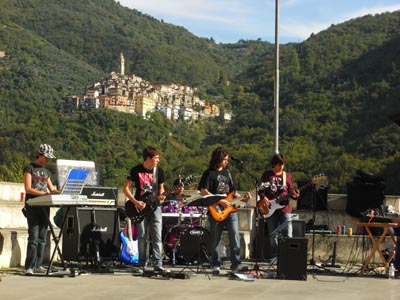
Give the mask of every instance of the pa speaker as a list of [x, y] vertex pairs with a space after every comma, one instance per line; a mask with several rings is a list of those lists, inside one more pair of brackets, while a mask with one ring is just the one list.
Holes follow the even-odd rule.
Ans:
[[[318, 189], [320, 190], [315, 190], [315, 185], [310, 185], [301, 191], [299, 199], [297, 201], [297, 210], [311, 210], [315, 209], [316, 211], [321, 210], [327, 210], [328, 206], [327, 205], [328, 192], [328, 188]], [[297, 186], [302, 186], [307, 184], [307, 182], [299, 181]]]
[[278, 244], [278, 261], [277, 276], [279, 279], [298, 280], [307, 280], [307, 246], [308, 240], [304, 238], [287, 238], [285, 239], [281, 239]]
[[384, 193], [381, 186], [373, 184], [351, 183], [347, 183], [347, 195], [346, 212], [350, 215], [354, 217], [361, 217], [363, 212], [369, 209], [373, 209], [381, 207], [383, 204], [385, 197]]
[[119, 236], [120, 223], [117, 208], [111, 208], [77, 207], [70, 209], [65, 217], [66, 221], [64, 225], [64, 230], [62, 238], [62, 252], [64, 260], [79, 261], [83, 259], [108, 260], [118, 258], [120, 245]]

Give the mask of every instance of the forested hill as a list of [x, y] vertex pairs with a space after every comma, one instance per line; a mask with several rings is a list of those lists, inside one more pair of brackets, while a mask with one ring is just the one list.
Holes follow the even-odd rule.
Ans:
[[[178, 174], [201, 174], [207, 164], [211, 150], [222, 143], [236, 156], [244, 160], [247, 172], [240, 168], [232, 167], [241, 189], [253, 188], [252, 175], [259, 176], [268, 163], [273, 150], [273, 80], [274, 70], [273, 45], [260, 41], [240, 41], [234, 44], [217, 44], [211, 39], [198, 38], [183, 28], [165, 23], [138, 11], [125, 8], [112, 0], [53, 1], [49, 0], [25, 1], [3, 0], [0, 9], [0, 50], [6, 54], [0, 58], [0, 145], [0, 181], [22, 181], [21, 169], [32, 157], [35, 147], [42, 142], [52, 143], [59, 158], [94, 160], [99, 168], [103, 185], [120, 185], [130, 166], [141, 161], [140, 152], [145, 145], [152, 144], [163, 150], [162, 166], [167, 170], [167, 180], [170, 184]], [[329, 188], [331, 192], [343, 192], [358, 168], [384, 176], [387, 183], [387, 193], [399, 193], [398, 183], [400, 172], [399, 155], [400, 129], [386, 116], [400, 112], [400, 60], [399, 12], [367, 16], [333, 26], [301, 43], [281, 44], [280, 93], [280, 150], [289, 157], [287, 168], [298, 179], [311, 178], [315, 173], [324, 172], [329, 176]], [[127, 64], [126, 73], [135, 74], [153, 83], [181, 83], [200, 88], [201, 96], [218, 103], [222, 109], [232, 109], [235, 115], [231, 123], [205, 120], [191, 125], [184, 122], [171, 122], [155, 113], [150, 120], [144, 120], [134, 115], [102, 110], [64, 114], [57, 111], [58, 101], [66, 94], [82, 94], [85, 88], [107, 73], [118, 70], [119, 53], [124, 52]]]
[[[213, 40], [196, 37], [184, 28], [163, 22], [141, 12], [123, 7], [112, 0], [51, 0], [25, 1], [3, 0], [2, 7], [6, 16], [12, 21], [44, 38], [58, 48], [91, 65], [105, 72], [114, 71], [121, 52], [123, 52], [126, 60], [126, 71], [137, 75], [154, 83], [177, 82], [187, 84], [215, 83], [221, 78], [231, 78], [235, 72], [255, 60], [260, 53], [258, 43], [253, 42], [248, 45], [217, 45]], [[265, 52], [265, 42], [261, 51]], [[273, 45], [267, 44], [271, 49]]]

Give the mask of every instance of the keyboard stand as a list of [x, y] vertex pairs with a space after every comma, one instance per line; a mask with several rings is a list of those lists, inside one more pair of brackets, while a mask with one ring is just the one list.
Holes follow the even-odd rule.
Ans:
[[[391, 253], [388, 259], [386, 260], [381, 251], [380, 248], [381, 243], [384, 241], [386, 236], [390, 237], [394, 245], [396, 245], [396, 238], [390, 230], [390, 228], [396, 228], [400, 227], [400, 223], [367, 223], [361, 222], [356, 225], [365, 229], [372, 243], [373, 247], [368, 255], [364, 261], [361, 269], [357, 275], [362, 276], [365, 270], [377, 251], [385, 269], [392, 260], [394, 256], [394, 253]], [[380, 236], [376, 238], [372, 233], [370, 228], [383, 228], [383, 232]]]
[[48, 276], [56, 276], [61, 274], [53, 273], [50, 273], [55, 257], [56, 252], [58, 252], [63, 268], [64, 272], [66, 269], [65, 262], [63, 258], [62, 252], [59, 245], [62, 237], [65, 226], [64, 226], [71, 206], [65, 206], [66, 210], [64, 214], [63, 215], [62, 225], [61, 227], [58, 235], [57, 236], [55, 232], [49, 216], [46, 209], [44, 209], [48, 219], [48, 223], [53, 240], [54, 240], [55, 246], [52, 252], [52, 254], [49, 263], [48, 268], [45, 275]]

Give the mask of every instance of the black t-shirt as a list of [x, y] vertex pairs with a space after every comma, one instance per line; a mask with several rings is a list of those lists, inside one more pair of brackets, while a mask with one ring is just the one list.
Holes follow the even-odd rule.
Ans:
[[[35, 163], [30, 163], [29, 165], [25, 166], [23, 170], [23, 174], [28, 173], [30, 173], [32, 177], [31, 187], [36, 190], [44, 192], [48, 192], [48, 190], [47, 181], [50, 176], [50, 172], [44, 167]], [[36, 195], [26, 194], [26, 200], [37, 197]]]
[[[150, 197], [153, 193], [153, 170], [148, 170], [142, 164], [134, 166], [130, 171], [130, 174], [128, 178], [134, 182], [136, 188], [135, 197], [138, 200], [145, 200], [144, 198]], [[159, 184], [165, 183], [165, 177], [163, 169], [161, 167], [157, 167], [158, 171], [157, 170], [158, 176], [158, 182], [157, 189]], [[160, 205], [159, 201], [156, 196], [154, 200], [158, 207]], [[159, 191], [155, 191], [155, 195], [158, 195]]]
[[228, 169], [225, 168], [220, 171], [213, 169], [207, 169], [203, 174], [201, 178], [198, 187], [199, 191], [204, 188], [208, 190], [211, 194], [227, 194], [235, 190], [231, 174]]

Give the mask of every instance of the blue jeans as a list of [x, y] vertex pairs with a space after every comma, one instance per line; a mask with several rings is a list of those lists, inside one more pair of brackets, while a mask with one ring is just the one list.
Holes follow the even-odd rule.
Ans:
[[148, 243], [147, 239], [150, 238], [151, 239], [153, 259], [153, 267], [162, 267], [162, 250], [162, 218], [161, 207], [158, 207], [154, 212], [146, 216], [143, 221], [137, 224], [138, 241], [139, 261], [139, 265], [144, 266], [146, 265], [147, 255], [147, 247]]
[[[290, 219], [290, 215], [285, 213], [276, 212], [266, 219], [266, 229], [265, 233], [266, 237], [270, 242], [270, 253], [271, 257], [268, 258], [278, 257], [278, 242], [279, 236], [288, 237], [292, 238], [292, 222], [288, 222]], [[275, 229], [277, 229], [280, 225], [285, 223], [287, 221], [287, 225], [277, 234], [273, 237], [271, 237], [271, 233], [273, 233]]]
[[396, 270], [400, 270], [400, 228], [392, 228], [392, 231], [395, 236], [396, 236], [396, 241], [395, 252], [394, 261], [393, 259], [394, 266]]
[[209, 218], [210, 225], [211, 245], [211, 267], [219, 267], [221, 264], [221, 255], [220, 250], [222, 234], [225, 227], [228, 233], [229, 242], [230, 256], [231, 268], [234, 268], [241, 264], [240, 253], [240, 239], [238, 217], [238, 213], [231, 213], [225, 220], [221, 222], [216, 222], [210, 215]]
[[48, 217], [49, 209], [40, 207], [31, 207], [26, 204], [26, 214], [28, 225], [28, 240], [26, 257], [25, 264], [25, 269], [34, 269], [42, 266], [45, 248], [46, 244], [48, 224]]

